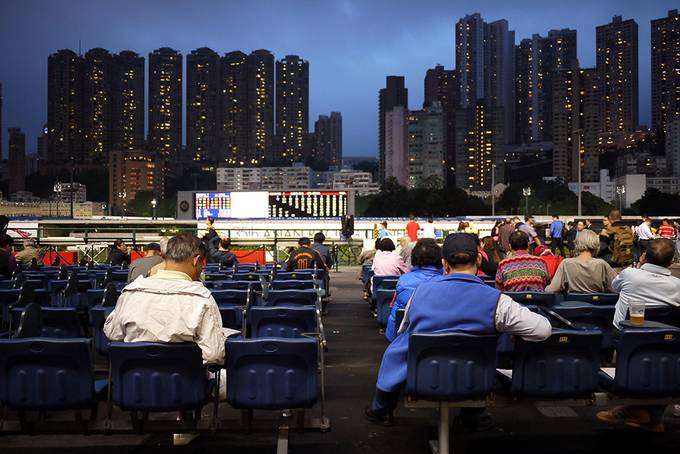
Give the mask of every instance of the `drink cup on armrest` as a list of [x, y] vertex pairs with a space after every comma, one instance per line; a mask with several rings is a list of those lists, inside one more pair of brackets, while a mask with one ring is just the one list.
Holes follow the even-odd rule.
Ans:
[[644, 302], [637, 301], [629, 303], [629, 311], [630, 321], [632, 325], [637, 326], [643, 326], [644, 324], [645, 306]]

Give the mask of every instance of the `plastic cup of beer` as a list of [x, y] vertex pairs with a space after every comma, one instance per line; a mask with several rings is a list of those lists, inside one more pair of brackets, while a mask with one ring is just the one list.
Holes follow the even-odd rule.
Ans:
[[629, 309], [630, 321], [632, 325], [637, 326], [643, 326], [644, 324], [645, 305], [644, 302], [631, 302], [629, 305]]

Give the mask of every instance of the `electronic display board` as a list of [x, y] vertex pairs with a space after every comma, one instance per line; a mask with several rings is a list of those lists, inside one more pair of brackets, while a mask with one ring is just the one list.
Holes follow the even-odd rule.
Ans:
[[344, 191], [284, 191], [280, 192], [207, 192], [195, 193], [195, 219], [203, 219], [210, 217], [217, 219], [251, 219], [274, 218], [311, 217], [339, 217], [348, 213], [348, 193]]

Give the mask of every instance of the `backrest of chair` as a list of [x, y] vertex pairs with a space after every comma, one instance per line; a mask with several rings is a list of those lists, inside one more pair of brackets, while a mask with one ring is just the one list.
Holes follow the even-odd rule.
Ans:
[[557, 300], [558, 295], [554, 293], [532, 292], [505, 292], [505, 294], [509, 296], [518, 303], [526, 305], [528, 304], [535, 305], [541, 305], [551, 307], [555, 305]]
[[612, 324], [615, 311], [615, 306], [603, 305], [600, 306], [587, 303], [571, 305], [557, 305], [552, 308], [553, 311], [565, 318], [577, 326], [590, 329], [598, 329], [603, 333], [601, 348], [610, 348], [612, 344], [612, 334], [614, 329]]
[[40, 305], [36, 303], [28, 303], [21, 312], [18, 328], [13, 338], [25, 338], [40, 337], [42, 334], [43, 322], [42, 313], [42, 309]]
[[234, 273], [232, 276], [232, 280], [239, 281], [254, 281], [259, 282], [260, 278], [260, 275], [254, 272], [250, 272], [252, 273]]
[[239, 305], [225, 304], [218, 304], [218, 308], [222, 319], [222, 326], [228, 328], [232, 329], [241, 330], [242, 326], [242, 322], [244, 306]]
[[649, 320], [680, 328], [680, 308], [668, 305], [660, 306], [653, 306], [649, 305], [645, 307], [645, 320]]
[[65, 338], [73, 338], [82, 337], [82, 327], [80, 319], [75, 308], [42, 308], [42, 337]]
[[53, 339], [27, 338], [21, 339], [0, 340], [0, 401], [11, 408], [31, 410], [58, 410], [87, 407], [93, 403], [94, 381], [90, 349], [90, 341], [86, 339]]
[[231, 290], [217, 289], [215, 290], [211, 290], [211, 293], [218, 305], [223, 304], [227, 304], [235, 306], [246, 306], [248, 299], [249, 290]]
[[249, 317], [249, 335], [253, 338], [269, 337], [296, 338], [308, 333], [314, 333], [318, 331], [317, 327], [316, 312], [313, 307], [304, 307], [253, 307], [250, 312]]
[[69, 276], [68, 274], [68, 270], [66, 266], [62, 266], [61, 268], [60, 266], [58, 278], [60, 280], [67, 280]]
[[314, 279], [314, 270], [308, 271], [304, 270], [302, 271], [282, 272], [278, 272], [275, 276], [275, 280], [297, 280], [310, 281]]
[[397, 277], [388, 277], [390, 278], [386, 278], [382, 279], [378, 285], [375, 286], [376, 290], [382, 289], [387, 290], [395, 290], [397, 285], [398, 279]]
[[220, 281], [220, 286], [215, 288], [226, 290], [247, 290], [250, 286], [250, 285], [256, 283], [252, 281], [232, 281], [226, 280], [224, 281]]
[[614, 392], [629, 394], [654, 395], [680, 395], [680, 329], [669, 326], [660, 328], [646, 328], [624, 329], [621, 333], [617, 347], [617, 355], [616, 372], [613, 387]]
[[255, 264], [246, 263], [244, 264], [238, 264], [236, 267], [237, 272], [242, 273], [248, 273], [253, 272], [257, 270], [257, 265]]
[[103, 298], [102, 305], [107, 307], [116, 305], [117, 301], [120, 296], [121, 292], [117, 289], [117, 285], [114, 282], [110, 282], [106, 285]]
[[518, 395], [563, 398], [584, 396], [594, 391], [598, 383], [600, 352], [602, 333], [598, 330], [582, 331], [553, 329], [551, 336], [543, 342], [529, 342], [517, 337], [514, 350], [514, 362], [511, 391]]
[[26, 281], [22, 284], [17, 303], [13, 306], [18, 307], [23, 307], [27, 305], [36, 301], [35, 283], [32, 281]]
[[615, 293], [567, 293], [564, 299], [566, 301], [580, 301], [598, 305], [614, 305], [618, 301], [619, 295]]
[[107, 317], [114, 308], [100, 305], [91, 308], [89, 311], [89, 317], [93, 332], [93, 339], [95, 348], [101, 355], [108, 355], [108, 349], [109, 341], [103, 331], [103, 327]]
[[113, 341], [109, 346], [109, 355], [111, 362], [112, 400], [124, 410], [169, 411], [195, 409], [204, 405], [209, 397], [208, 380], [206, 370], [202, 362], [201, 350], [194, 344], [166, 344], [142, 342], [126, 343]]
[[312, 289], [313, 290], [269, 290], [267, 297], [267, 305], [270, 306], [293, 305], [315, 305], [317, 301], [318, 297], [317, 291]]
[[395, 293], [395, 289], [387, 289], [381, 288], [376, 291], [375, 297], [376, 301], [377, 321], [381, 326], [386, 326], [387, 324], [391, 309], [390, 303], [394, 297]]
[[236, 409], [277, 409], [310, 408], [316, 403], [318, 394], [318, 372], [318, 343], [316, 339], [306, 338], [285, 339], [277, 338], [263, 338], [255, 339], [229, 338], [226, 342], [227, 400]]
[[310, 289], [314, 289], [314, 281], [310, 280], [273, 280], [270, 284], [270, 288], [274, 290], [281, 290], [296, 289], [301, 290]]
[[68, 297], [73, 296], [78, 294], [78, 273], [74, 270], [69, 276], [66, 287], [64, 290], [64, 296]]
[[496, 371], [496, 349], [497, 337], [493, 335], [476, 335], [461, 333], [414, 333], [409, 336], [406, 390], [409, 395], [417, 399], [447, 401], [481, 398], [490, 392], [494, 383]]

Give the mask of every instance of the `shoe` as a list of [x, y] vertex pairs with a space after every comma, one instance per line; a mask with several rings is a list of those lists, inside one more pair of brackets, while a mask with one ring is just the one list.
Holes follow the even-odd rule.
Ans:
[[200, 435], [197, 433], [177, 433], [173, 435], [173, 446], [184, 446], [190, 443]]
[[661, 421], [657, 422], [651, 421], [648, 423], [640, 423], [632, 421], [625, 422], [625, 424], [630, 427], [641, 429], [648, 432], [657, 433], [665, 433], [665, 424]]
[[652, 422], [648, 411], [643, 409], [639, 409], [623, 406], [617, 406], [610, 410], [598, 412], [595, 417], [601, 421], [613, 423], [637, 424], [638, 426], [650, 424]]
[[394, 420], [393, 416], [391, 412], [386, 415], [380, 415], [367, 406], [364, 410], [365, 417], [370, 421], [374, 423], [379, 423], [386, 427], [390, 427], [394, 425]]

